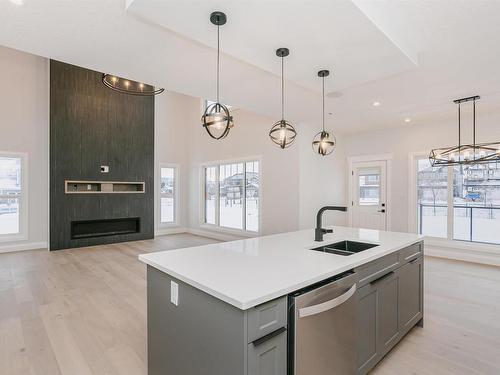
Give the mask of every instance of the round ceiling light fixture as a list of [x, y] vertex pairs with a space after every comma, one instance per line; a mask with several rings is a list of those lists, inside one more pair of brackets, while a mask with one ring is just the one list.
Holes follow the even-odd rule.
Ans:
[[322, 78], [322, 131], [316, 134], [312, 141], [312, 145], [314, 152], [320, 154], [318, 155], [325, 156], [330, 154], [334, 151], [336, 144], [336, 140], [334, 135], [325, 130], [325, 79], [329, 74], [329, 70], [320, 70], [317, 75]]
[[269, 133], [271, 140], [282, 149], [289, 147], [294, 141], [296, 137], [297, 133], [293, 125], [284, 119], [284, 57], [289, 55], [289, 48], [280, 48], [276, 50], [276, 55], [281, 58], [281, 120], [280, 120], [274, 124]]
[[152, 96], [160, 94], [165, 91], [164, 88], [159, 88], [139, 82], [133, 81], [116, 76], [104, 73], [102, 76], [102, 83], [107, 87], [113, 90], [118, 92], [132, 95], [143, 96]]
[[217, 62], [216, 85], [216, 101], [207, 106], [201, 120], [203, 126], [211, 138], [218, 140], [226, 138], [229, 133], [230, 129], [234, 126], [233, 119], [226, 105], [220, 103], [219, 91], [220, 78], [219, 80], [220, 72], [220, 26], [224, 25], [227, 21], [226, 15], [223, 12], [218, 11], [211, 13], [210, 18], [211, 23], [217, 26]]

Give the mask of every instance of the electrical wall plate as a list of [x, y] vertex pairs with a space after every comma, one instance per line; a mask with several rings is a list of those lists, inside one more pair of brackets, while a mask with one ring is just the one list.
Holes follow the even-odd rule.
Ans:
[[100, 169], [101, 173], [109, 173], [109, 166], [101, 166]]
[[170, 300], [173, 305], [178, 306], [179, 301], [178, 300], [179, 296], [178, 285], [176, 282], [172, 281], [171, 282], [171, 287]]

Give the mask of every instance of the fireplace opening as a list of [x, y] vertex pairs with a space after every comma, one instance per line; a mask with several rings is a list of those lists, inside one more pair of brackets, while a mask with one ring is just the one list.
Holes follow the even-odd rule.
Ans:
[[126, 218], [108, 219], [96, 220], [74, 221], [71, 222], [71, 239], [77, 239], [118, 235], [136, 233], [140, 233], [140, 218], [136, 217], [134, 218]]

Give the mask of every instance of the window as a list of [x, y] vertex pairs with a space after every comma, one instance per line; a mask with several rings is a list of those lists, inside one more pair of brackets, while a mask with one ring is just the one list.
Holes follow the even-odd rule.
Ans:
[[177, 199], [178, 183], [178, 168], [175, 166], [160, 165], [160, 224], [173, 224], [177, 223]]
[[358, 186], [359, 188], [359, 205], [366, 206], [371, 206], [373, 205], [378, 206], [380, 203], [380, 177], [381, 171], [379, 167], [373, 167], [371, 168], [360, 168], [358, 172], [359, 180]]
[[417, 232], [425, 235], [464, 241], [500, 244], [500, 181], [500, 163], [494, 161], [484, 164], [460, 166], [431, 167], [427, 157], [422, 155], [415, 158], [416, 176]]
[[204, 223], [218, 226], [224, 228], [254, 232], [259, 232], [259, 162], [254, 160], [205, 166], [204, 170]]
[[23, 156], [11, 154], [0, 154], [0, 238], [7, 239], [21, 235], [23, 231], [22, 224], [24, 217], [21, 208], [25, 203], [25, 198], [23, 188]]
[[500, 244], [500, 163], [493, 161], [485, 164], [464, 166], [457, 166], [453, 168], [453, 203], [454, 207], [453, 216], [453, 239], [477, 242]]
[[447, 237], [447, 204], [448, 174], [447, 167], [432, 167], [428, 158], [420, 158], [416, 160], [417, 166], [417, 199], [418, 233], [435, 237]]

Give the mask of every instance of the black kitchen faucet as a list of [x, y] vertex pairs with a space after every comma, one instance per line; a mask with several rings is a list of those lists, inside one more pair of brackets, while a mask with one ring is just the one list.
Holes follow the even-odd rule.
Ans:
[[324, 206], [318, 211], [316, 220], [315, 237], [315, 241], [323, 241], [323, 235], [327, 233], [331, 233], [334, 231], [331, 229], [326, 229], [322, 228], [322, 216], [324, 212], [325, 211], [329, 210], [340, 211], [347, 211], [347, 207], [335, 206]]

